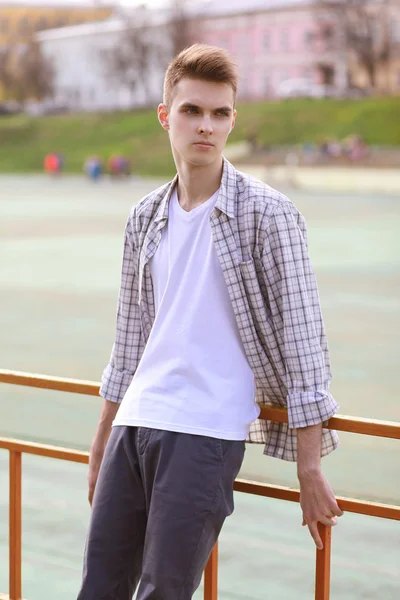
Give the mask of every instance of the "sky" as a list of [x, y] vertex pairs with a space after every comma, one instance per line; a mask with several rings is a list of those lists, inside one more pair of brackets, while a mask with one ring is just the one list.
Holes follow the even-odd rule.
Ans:
[[66, 5], [86, 5], [91, 4], [99, 6], [112, 4], [121, 4], [125, 6], [134, 6], [138, 4], [147, 4], [150, 6], [157, 6], [161, 4], [165, 5], [166, 1], [164, 0], [110, 0], [110, 3], [105, 0], [0, 0], [0, 6], [3, 4], [32, 5]]

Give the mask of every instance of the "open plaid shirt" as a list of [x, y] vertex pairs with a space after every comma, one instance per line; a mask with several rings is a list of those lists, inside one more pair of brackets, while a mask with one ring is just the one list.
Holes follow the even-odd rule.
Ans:
[[[288, 408], [288, 424], [257, 420], [252, 424], [247, 441], [254, 443], [265, 443], [265, 454], [291, 461], [297, 460], [295, 429], [326, 422], [339, 408], [328, 390], [331, 379], [328, 348], [323, 324], [316, 281], [308, 255], [306, 227], [303, 217], [288, 198], [260, 181], [238, 171], [225, 158], [219, 196], [210, 220], [215, 248], [223, 271], [246, 355], [256, 379], [256, 400], [262, 404]], [[117, 312], [116, 337], [109, 363], [104, 371], [100, 393], [107, 400], [121, 402], [137, 368], [155, 318], [155, 306], [149, 261], [158, 248], [162, 230], [167, 222], [169, 201], [178, 176], [174, 180], [151, 193], [133, 207], [126, 225], [121, 283]], [[322, 439], [322, 455], [328, 454], [339, 444], [336, 432], [324, 429]]]

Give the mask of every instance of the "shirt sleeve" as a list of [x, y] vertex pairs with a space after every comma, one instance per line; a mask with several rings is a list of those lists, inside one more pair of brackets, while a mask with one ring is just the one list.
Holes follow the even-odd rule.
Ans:
[[270, 218], [263, 251], [263, 265], [267, 282], [267, 289], [270, 312], [284, 365], [285, 383], [288, 391], [287, 402], [289, 428], [305, 427], [324, 422], [336, 413], [338, 406], [329, 391], [331, 376], [329, 354], [321, 311], [316, 279], [308, 254], [306, 225], [303, 217], [289, 200], [279, 206]]
[[116, 334], [109, 362], [102, 375], [100, 390], [100, 395], [109, 401], [120, 402], [130, 384], [140, 359], [141, 351], [141, 328], [138, 301], [139, 292], [138, 285], [138, 277], [135, 269], [134, 252], [135, 248], [131, 222], [133, 216], [130, 216], [125, 227], [122, 267], [116, 319]]

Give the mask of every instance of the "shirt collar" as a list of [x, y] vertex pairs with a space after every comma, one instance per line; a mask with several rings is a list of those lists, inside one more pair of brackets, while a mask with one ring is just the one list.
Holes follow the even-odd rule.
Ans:
[[162, 199], [159, 207], [155, 216], [154, 221], [156, 223], [167, 220], [168, 216], [169, 202], [178, 179], [178, 175], [175, 175], [174, 179], [169, 183], [166, 191]]
[[223, 170], [219, 196], [215, 206], [222, 212], [224, 212], [229, 218], [235, 218], [236, 182], [236, 171], [232, 164], [224, 157]]
[[[231, 218], [235, 218], [236, 175], [236, 171], [232, 164], [223, 156], [223, 170], [219, 195], [215, 207], [217, 208]], [[154, 220], [157, 223], [168, 219], [168, 214], [169, 202], [178, 179], [178, 175], [176, 175], [172, 181], [168, 185], [168, 187], [162, 199]]]

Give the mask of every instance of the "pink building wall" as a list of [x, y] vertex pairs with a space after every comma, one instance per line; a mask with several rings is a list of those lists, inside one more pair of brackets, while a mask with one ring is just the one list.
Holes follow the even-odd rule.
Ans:
[[345, 62], [338, 51], [332, 48], [340, 46], [335, 39], [337, 30], [330, 41], [322, 39], [321, 28], [312, 9], [306, 6], [301, 8], [265, 10], [251, 13], [231, 14], [221, 16], [215, 15], [211, 18], [204, 17], [196, 23], [196, 41], [201, 41], [226, 48], [237, 59], [241, 81], [239, 96], [251, 99], [259, 99], [276, 96], [279, 83], [287, 79], [304, 78], [317, 83], [321, 81], [321, 73], [317, 65], [321, 63], [331, 66], [335, 71], [333, 84], [340, 87], [345, 85]]

